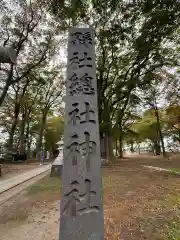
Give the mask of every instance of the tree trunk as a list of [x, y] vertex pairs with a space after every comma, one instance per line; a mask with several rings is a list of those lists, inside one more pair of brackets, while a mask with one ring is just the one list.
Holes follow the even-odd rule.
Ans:
[[100, 135], [100, 146], [101, 154], [101, 158], [105, 159], [106, 157], [106, 140], [102, 133]]
[[13, 75], [13, 64], [11, 64], [11, 68], [9, 72], [8, 76], [6, 80], [6, 83], [0, 96], [0, 105], [1, 107], [3, 103], [8, 91], [10, 84], [11, 86], [11, 82]]
[[47, 112], [48, 111], [44, 112], [42, 118], [41, 122], [41, 126], [39, 134], [39, 136], [36, 149], [36, 153], [39, 160], [41, 160], [41, 156], [42, 144], [43, 135], [46, 122]]
[[106, 159], [109, 159], [109, 154], [110, 156], [109, 151], [109, 146], [107, 133], [106, 132], [105, 139], [105, 143], [106, 147], [105, 151]]
[[116, 157], [119, 155], [118, 150], [118, 139], [116, 137], [115, 142], [115, 147], [116, 153]]
[[119, 150], [120, 158], [123, 158], [123, 137], [122, 122], [122, 114], [119, 120], [119, 134], [120, 132], [119, 139]]
[[31, 151], [32, 135], [30, 133], [30, 136], [28, 136], [27, 149], [27, 158], [30, 158], [32, 156]]
[[131, 153], [134, 153], [134, 145], [132, 141], [131, 141], [130, 145], [130, 149]]
[[29, 130], [29, 122], [27, 118], [26, 132], [25, 139], [25, 143], [26, 149], [25, 147], [27, 154], [27, 159], [30, 158], [30, 154], [31, 142], [31, 138]]
[[23, 112], [21, 124], [20, 129], [20, 142], [19, 140], [20, 144], [19, 147], [19, 151], [20, 153], [24, 153], [25, 151], [25, 134], [24, 134], [26, 122], [26, 112]]
[[138, 153], [140, 156], [141, 151], [140, 153], [140, 143], [138, 143]]
[[7, 85], [6, 83], [5, 87], [4, 87], [0, 97], [0, 105], [1, 107], [3, 103], [8, 91], [9, 87], [8, 83]]
[[122, 140], [123, 140], [122, 136], [120, 134], [119, 141], [119, 154], [120, 158], [123, 158], [123, 144]]
[[20, 110], [20, 104], [18, 103], [19, 104], [15, 104], [14, 116], [13, 121], [11, 127], [10, 133], [9, 134], [9, 138], [7, 143], [7, 147], [8, 153], [7, 157], [10, 161], [12, 154], [11, 156], [13, 148], [14, 136], [16, 129], [18, 121], [18, 118]]
[[156, 115], [157, 126], [158, 130], [157, 128], [159, 135], [159, 137], [161, 144], [163, 156], [165, 157], [166, 155], [165, 149], [163, 136], [161, 128], [160, 120], [159, 113], [157, 105], [154, 106], [155, 117]]
[[156, 139], [154, 142], [153, 140], [153, 144], [154, 150], [156, 155], [160, 155], [161, 153], [160, 145], [158, 141]]
[[[20, 98], [19, 102], [18, 99], [20, 87], [19, 86], [16, 92], [15, 102], [14, 113], [14, 117], [11, 129], [9, 136], [9, 138], [7, 146], [9, 154], [12, 151], [14, 136], [15, 131], [17, 126], [19, 114], [20, 112], [21, 101], [24, 96], [25, 93], [28, 85], [29, 84], [29, 80], [28, 78], [22, 90], [22, 93], [20, 97]], [[7, 90], [8, 91], [9, 86], [10, 85], [9, 80], [10, 82], [13, 74], [13, 64], [11, 67], [11, 71], [9, 77], [7, 81], [6, 86], [3, 91]], [[7, 95], [5, 94], [8, 92], [4, 93], [3, 92], [0, 98], [0, 103], [1, 105], [1, 101], [4, 100], [3, 97], [3, 94]], [[9, 155], [8, 159], [10, 157]], [[7, 84], [9, 83], [9, 85]], [[5, 99], [5, 95], [4, 97]]]
[[12, 152], [13, 148], [14, 136], [16, 129], [18, 120], [18, 116], [15, 116], [14, 120], [13, 121], [9, 135], [8, 144], [7, 143], [7, 148], [9, 152]]
[[113, 146], [113, 137], [112, 136], [108, 136], [108, 145], [109, 159], [110, 161], [114, 162], [115, 158], [114, 159]]

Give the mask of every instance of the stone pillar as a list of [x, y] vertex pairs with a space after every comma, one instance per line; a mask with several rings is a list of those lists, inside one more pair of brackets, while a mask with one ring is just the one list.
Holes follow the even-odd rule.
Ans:
[[102, 201], [101, 161], [100, 156], [99, 124], [98, 119], [97, 92], [96, 70], [95, 65], [94, 38], [93, 29], [89, 28], [73, 28], [69, 30], [68, 51], [67, 79], [66, 94], [66, 120], [64, 136], [64, 149], [62, 182], [61, 201], [60, 232], [60, 240], [104, 240], [104, 225]]

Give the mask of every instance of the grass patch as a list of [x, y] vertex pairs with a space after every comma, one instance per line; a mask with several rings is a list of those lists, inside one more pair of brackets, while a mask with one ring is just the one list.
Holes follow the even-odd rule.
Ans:
[[170, 168], [171, 171], [175, 172], [180, 173], [180, 168]]
[[168, 205], [174, 208], [179, 208], [180, 204], [180, 194], [170, 194], [172, 195], [167, 195], [165, 199], [166, 203], [168, 203]]
[[144, 227], [145, 237], [146, 235], [147, 239], [164, 240], [180, 240], [180, 220], [179, 216], [169, 216], [163, 215], [165, 216], [158, 216], [154, 218], [150, 219], [147, 219], [146, 224], [146, 226]]
[[44, 192], [52, 193], [60, 191], [61, 183], [61, 179], [59, 178], [55, 178], [48, 176], [45, 177], [36, 183], [31, 186], [27, 189], [27, 194], [31, 196], [34, 195], [40, 194]]
[[171, 219], [171, 222], [166, 226], [166, 230], [165, 239], [178, 240], [180, 240], [180, 217], [178, 216], [174, 217], [176, 218]]
[[169, 172], [168, 172], [170, 176], [172, 176], [176, 177], [180, 176], [180, 170], [178, 170], [174, 168], [173, 169], [169, 169]]

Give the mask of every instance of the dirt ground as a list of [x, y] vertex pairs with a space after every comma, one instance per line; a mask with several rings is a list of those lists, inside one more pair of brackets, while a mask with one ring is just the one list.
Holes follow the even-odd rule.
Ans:
[[[154, 157], [136, 156], [136, 157], [120, 160], [116, 164], [103, 168], [104, 215], [105, 225], [105, 240], [180, 240], [180, 176], [171, 173], [163, 172], [159, 172], [141, 167], [144, 165], [148, 165], [164, 167], [171, 169], [180, 169], [180, 161], [168, 161], [160, 158]], [[11, 200], [0, 206], [0, 240], [17, 240], [21, 239], [26, 240], [58, 240], [60, 195], [59, 191], [60, 187], [60, 180], [47, 177], [42, 180]]]

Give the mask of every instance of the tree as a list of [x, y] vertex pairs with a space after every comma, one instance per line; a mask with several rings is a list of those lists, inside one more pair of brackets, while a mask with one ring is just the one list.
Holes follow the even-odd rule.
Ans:
[[44, 134], [45, 140], [45, 149], [50, 152], [53, 153], [53, 150], [57, 149], [58, 145], [56, 144], [61, 140], [64, 130], [64, 121], [62, 117], [58, 116], [50, 116], [47, 120], [47, 121]]
[[[154, 110], [153, 109], [149, 109], [145, 111], [141, 119], [134, 123], [133, 127], [132, 127], [134, 131], [138, 134], [140, 139], [143, 140], [147, 140], [147, 139], [151, 141], [153, 145], [153, 148], [156, 154], [159, 155], [161, 150], [160, 149], [160, 142], [158, 128], [157, 120], [154, 114]], [[163, 123], [161, 119], [161, 124], [163, 127]]]
[[21, 107], [21, 102], [25, 94], [27, 87], [29, 83], [29, 81], [27, 78], [22, 87], [20, 87], [19, 82], [15, 88], [14, 87], [15, 93], [15, 99], [13, 99], [14, 106], [14, 110], [13, 119], [10, 132], [9, 133], [9, 138], [7, 144], [7, 149], [10, 151], [12, 151], [13, 145], [14, 136], [18, 122], [19, 119], [18, 119]]
[[[21, 100], [21, 117], [19, 129], [19, 152], [22, 153], [24, 153], [26, 149], [27, 150], [27, 154], [29, 157], [30, 151], [31, 142], [30, 139], [31, 139], [30, 134], [30, 127], [32, 120], [38, 121], [37, 120], [39, 119], [39, 115], [37, 111], [38, 107], [37, 106], [37, 102], [38, 96], [40, 92], [42, 85], [38, 84], [40, 82], [38, 81], [31, 81], [31, 83], [28, 88], [26, 92]], [[34, 80], [36, 79], [34, 75]]]
[[41, 7], [38, 3], [29, 1], [29, 3], [23, 2], [19, 0], [17, 2], [17, 11], [14, 11], [7, 3], [3, 1], [3, 7], [7, 10], [4, 11], [1, 19], [0, 30], [0, 44], [3, 46], [12, 46], [16, 50], [17, 58], [17, 67], [13, 64], [9, 65], [5, 64], [0, 68], [1, 76], [1, 86], [0, 103], [1, 107], [6, 96], [10, 86], [14, 85], [18, 83], [28, 76], [29, 74], [39, 66], [45, 66], [50, 59], [53, 54], [54, 46], [52, 43], [53, 41], [53, 36], [52, 27], [50, 30], [50, 23], [48, 24], [45, 13], [42, 11]]
[[164, 138], [162, 130], [161, 121], [159, 111], [158, 102], [161, 100], [165, 99], [165, 90], [164, 92], [165, 86], [162, 77], [162, 76], [156, 72], [149, 74], [148, 78], [152, 78], [150, 82], [152, 83], [148, 86], [148, 85], [143, 88], [143, 93], [142, 100], [145, 106], [149, 107], [154, 111], [154, 115], [156, 119], [157, 124], [157, 132], [159, 136], [159, 140], [161, 144], [163, 156], [166, 156], [164, 142]]
[[119, 151], [120, 157], [123, 157], [123, 142], [130, 138], [133, 139], [135, 134], [131, 127], [133, 124], [139, 117], [137, 114], [136, 109], [140, 101], [139, 97], [134, 93], [131, 93], [130, 97], [127, 99], [125, 99], [124, 104], [118, 106], [117, 109], [114, 109], [115, 113], [115, 119], [114, 117], [115, 123], [113, 129], [115, 136], [118, 140], [119, 144]]
[[[105, 140], [108, 158], [113, 159], [113, 145], [119, 137], [118, 142], [122, 143], [125, 133], [132, 137], [131, 125], [135, 121], [133, 118], [137, 104], [131, 104], [131, 99], [138, 100], [138, 95], [140, 91], [149, 88], [153, 85], [153, 76], [158, 73], [164, 74], [164, 69], [171, 68], [178, 65], [178, 56], [175, 54], [171, 54], [172, 50], [170, 46], [172, 36], [178, 41], [178, 32], [180, 20], [180, 3], [172, 0], [140, 1], [136, 3], [132, 3], [121, 1], [108, 0], [104, 1], [95, 0], [79, 1], [62, 1], [50, 0], [52, 1], [40, 0], [40, 7], [41, 11], [37, 12], [41, 17], [41, 24], [36, 26], [28, 39], [33, 39], [30, 43], [24, 44], [26, 50], [30, 55], [33, 44], [40, 39], [47, 43], [46, 36], [50, 36], [49, 41], [52, 56], [54, 52], [54, 45], [51, 40], [53, 39], [52, 34], [48, 34], [53, 24], [66, 32], [67, 27], [78, 25], [92, 26], [95, 30], [96, 46], [96, 53], [98, 100], [99, 112], [100, 134], [101, 140]], [[48, 102], [48, 98], [44, 100], [46, 91], [50, 87], [45, 83], [37, 100], [37, 104], [40, 114], [33, 115], [33, 119], [41, 126], [39, 134], [35, 131], [38, 138], [37, 150], [40, 151], [43, 133], [47, 117], [50, 111], [54, 109], [54, 104], [47, 110], [45, 102]], [[17, 73], [13, 70], [13, 79], [19, 76], [24, 76], [19, 80], [22, 84], [31, 72], [38, 72], [39, 79], [49, 80], [46, 76], [50, 74], [47, 70], [43, 73], [41, 63], [29, 72], [25, 71], [30, 67], [21, 59], [19, 54], [18, 59], [21, 60], [20, 68]], [[153, 104], [155, 116], [160, 128], [159, 109], [157, 109], [157, 104]], [[20, 142], [23, 142], [23, 121], [21, 121], [21, 138]], [[43, 28], [43, 33], [40, 38], [38, 34], [42, 25], [47, 27]], [[22, 107], [20, 116], [24, 117], [26, 111]], [[45, 16], [43, 14], [47, 9], [50, 13]], [[44, 58], [43, 62], [47, 67], [47, 62]], [[37, 50], [35, 57], [40, 57]], [[33, 11], [29, 12], [30, 20]], [[25, 9], [23, 4], [19, 9]], [[32, 3], [28, 7], [35, 7]], [[159, 135], [162, 141], [160, 129]], [[38, 62], [34, 60], [30, 63]], [[37, 39], [35, 36], [37, 31]]]
[[44, 70], [40, 73], [43, 77], [45, 80], [46, 84], [41, 87], [38, 100], [39, 110], [41, 114], [41, 116], [39, 128], [39, 132], [37, 141], [36, 152], [40, 158], [40, 154], [42, 145], [42, 139], [44, 134], [44, 130], [46, 125], [46, 122], [49, 111], [60, 106], [62, 103], [62, 98], [64, 95], [64, 80], [62, 74], [57, 68], [49, 70]]
[[[13, 65], [1, 64], [0, 68], [1, 78], [0, 92], [1, 120], [1, 125], [5, 133], [7, 132], [9, 136], [6, 145], [9, 152], [12, 152], [13, 148], [23, 154], [26, 150], [30, 155], [31, 143], [37, 134], [34, 130], [34, 123], [37, 125], [42, 117], [39, 113], [40, 109], [39, 104], [43, 105], [42, 99], [46, 93], [46, 87], [48, 88], [50, 73], [46, 70], [48, 69], [54, 73], [54, 78], [63, 69], [59, 67], [59, 71], [53, 69], [57, 63], [54, 59], [59, 50], [59, 44], [63, 44], [61, 40], [57, 40], [56, 36], [58, 33], [54, 20], [49, 16], [42, 6], [40, 2], [32, 1], [25, 2], [21, 0], [17, 0], [15, 5], [12, 1], [12, 5], [3, 0], [1, 7], [2, 12], [2, 16], [0, 20], [1, 24], [0, 29], [0, 44], [3, 46], [11, 46], [16, 50], [18, 61], [17, 66]], [[59, 90], [57, 89], [53, 89], [53, 86], [58, 86], [58, 83], [55, 84], [51, 79], [51, 85], [52, 94], [49, 99], [51, 103], [53, 96], [58, 95], [57, 92], [62, 92], [62, 85]], [[52, 109], [54, 102], [48, 105], [48, 114]], [[12, 6], [16, 7], [16, 11], [15, 12]]]
[[166, 108], [165, 117], [164, 117], [166, 125], [166, 128], [169, 135], [172, 135], [174, 140], [179, 142], [180, 144], [180, 106], [178, 105], [171, 105]]
[[[171, 61], [165, 58], [166, 52], [163, 48], [164, 42], [168, 43], [169, 39], [179, 26], [180, 18], [180, 3], [172, 0], [164, 1], [157, 0], [155, 1], [139, 1], [135, 3], [108, 0], [104, 1], [93, 0], [89, 1], [68, 1], [68, 5], [65, 1], [59, 1], [59, 9], [57, 1], [51, 0], [50, 10], [57, 18], [63, 16], [64, 23], [73, 26], [84, 23], [95, 28], [97, 50], [96, 54], [97, 72], [98, 94], [99, 117], [100, 127], [100, 135], [101, 139], [105, 138], [109, 157], [113, 156], [112, 145], [114, 113], [118, 118], [120, 128], [123, 117], [131, 95], [137, 88], [141, 89], [142, 86], [151, 85], [152, 79], [148, 76], [157, 69], [160, 70], [164, 66], [169, 66]], [[154, 108], [157, 120], [159, 123], [158, 112], [157, 108]], [[159, 132], [163, 147], [163, 141], [161, 131]], [[122, 106], [119, 113], [119, 106]]]

